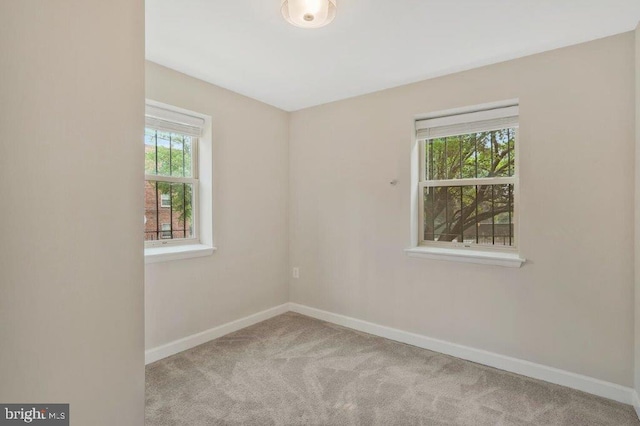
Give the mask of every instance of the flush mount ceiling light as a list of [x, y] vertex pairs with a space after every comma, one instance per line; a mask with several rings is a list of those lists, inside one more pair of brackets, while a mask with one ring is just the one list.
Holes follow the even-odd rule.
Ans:
[[336, 14], [336, 0], [282, 0], [281, 12], [284, 18], [290, 23], [295, 26], [303, 28], [320, 28], [332, 22]]

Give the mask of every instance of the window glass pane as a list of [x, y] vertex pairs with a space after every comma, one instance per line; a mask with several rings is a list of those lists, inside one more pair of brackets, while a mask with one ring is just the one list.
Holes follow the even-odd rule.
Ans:
[[436, 199], [435, 194], [436, 188], [425, 187], [424, 189], [424, 233], [423, 237], [425, 241], [434, 241], [437, 239], [435, 235], [436, 220], [438, 224], [442, 223], [442, 219], [436, 217], [435, 213], [437, 209]]
[[144, 142], [145, 140], [145, 174], [157, 174], [156, 165], [156, 133], [154, 130], [146, 128], [145, 131]]
[[513, 185], [493, 185], [493, 207], [494, 211], [493, 218], [493, 245], [509, 246], [514, 244], [513, 225]]
[[477, 174], [476, 160], [477, 160], [476, 144], [477, 142], [475, 133], [474, 134], [466, 135], [459, 136], [461, 143], [461, 149], [462, 167], [461, 178], [467, 179], [468, 178], [475, 178]]
[[145, 181], [145, 214], [144, 218], [145, 228], [145, 241], [158, 239], [158, 219], [158, 195], [156, 182], [152, 181]]
[[516, 132], [512, 129], [502, 129], [491, 133], [493, 147], [492, 151], [493, 159], [493, 172], [492, 176], [498, 176], [503, 177], [512, 176], [514, 159], [513, 150], [514, 145], [512, 140]]
[[460, 179], [460, 146], [460, 137], [456, 136], [450, 137], [444, 138], [445, 143], [446, 163], [446, 179]]
[[462, 186], [463, 196], [463, 205], [464, 207], [462, 215], [463, 227], [462, 225], [463, 233], [463, 242], [468, 243], [475, 243], [478, 241], [477, 236], [477, 227], [475, 222], [477, 211], [476, 207], [477, 187], [475, 186]]
[[180, 239], [193, 237], [193, 184], [145, 181], [145, 241], [164, 239]]
[[484, 132], [482, 133], [477, 133], [474, 135], [476, 143], [476, 152], [475, 154], [477, 162], [476, 177], [481, 178], [491, 176], [492, 161], [491, 138], [491, 132]]
[[188, 136], [173, 134], [171, 136], [171, 175], [177, 177], [192, 177], [192, 138]]
[[[469, 135], [463, 135], [450, 137], [433, 139], [426, 141], [426, 167], [427, 171], [426, 178], [430, 180], [459, 179], [464, 176], [467, 177], [475, 177], [475, 169], [472, 164], [467, 164], [468, 157], [474, 153], [474, 147], [469, 144]], [[470, 172], [474, 174], [471, 176], [465, 176]], [[468, 169], [471, 165], [471, 170]]]
[[193, 154], [193, 139], [188, 136], [167, 132], [159, 131], [151, 129], [145, 129], [145, 173], [162, 176], [187, 177], [193, 177], [193, 170], [192, 166]]
[[432, 187], [430, 188], [424, 188], [425, 206], [425, 210], [424, 217], [425, 221], [424, 226], [425, 233], [424, 237], [426, 241], [440, 241], [457, 242], [461, 240], [460, 229], [457, 225], [459, 223], [460, 207], [462, 191], [462, 187]]
[[478, 165], [477, 177], [506, 177], [513, 176], [515, 168], [515, 129], [503, 129], [495, 131], [479, 133], [475, 134], [478, 145], [477, 151]]
[[447, 168], [445, 150], [445, 138], [429, 140], [428, 139], [426, 149], [426, 167], [427, 171], [426, 178], [429, 180], [439, 180], [446, 179], [446, 172]]
[[495, 131], [484, 132], [426, 140], [425, 145], [425, 179], [430, 180], [461, 179], [492, 177], [513, 177], [515, 161], [514, 151], [515, 147], [515, 129], [503, 129]]
[[193, 213], [192, 209], [193, 205], [193, 185], [181, 183], [174, 183], [171, 185], [172, 197], [172, 238], [191, 238], [193, 235]]
[[460, 233], [461, 231], [459, 228], [460, 223], [459, 218], [461, 211], [460, 198], [461, 200], [461, 187], [446, 187], [445, 197], [446, 195], [445, 214], [445, 220], [444, 227], [442, 230], [438, 239], [440, 241], [459, 242]]
[[157, 131], [157, 140], [156, 153], [157, 175], [166, 176], [170, 176], [170, 147], [171, 135], [169, 132]]
[[515, 244], [515, 239], [513, 221], [513, 185], [491, 185], [473, 186], [447, 186], [424, 188], [424, 241], [453, 242], [484, 245], [511, 246]]
[[433, 197], [434, 203], [433, 207], [434, 229], [434, 241], [438, 240], [443, 232], [445, 232], [446, 224], [446, 215], [447, 211], [446, 207], [447, 197], [447, 187], [438, 187], [436, 188], [430, 188], [433, 192]]

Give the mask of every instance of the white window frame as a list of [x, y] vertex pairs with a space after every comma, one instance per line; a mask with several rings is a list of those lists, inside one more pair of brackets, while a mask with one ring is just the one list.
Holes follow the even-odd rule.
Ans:
[[213, 238], [212, 179], [213, 172], [212, 155], [212, 121], [210, 116], [182, 108], [152, 100], [146, 99], [146, 120], [145, 127], [166, 131], [171, 131], [177, 134], [189, 134], [192, 139], [192, 177], [188, 178], [164, 176], [145, 174], [145, 180], [173, 183], [187, 183], [193, 185], [192, 228], [192, 238], [188, 238], [145, 241], [145, 263], [152, 263], [211, 255], [216, 249]]
[[[516, 267], [520, 267], [525, 260], [519, 254], [520, 233], [519, 228], [520, 213], [519, 204], [520, 195], [519, 174], [519, 105], [518, 100], [505, 101], [438, 112], [427, 115], [415, 117], [413, 124], [414, 129], [412, 175], [412, 201], [411, 246], [405, 250], [409, 256], [433, 259]], [[499, 184], [513, 184], [513, 214], [514, 242], [512, 246], [481, 245], [473, 243], [432, 241], [424, 239], [424, 188], [440, 186], [496, 185]], [[505, 121], [512, 123], [501, 128], [515, 128], [514, 172], [511, 177], [468, 178], [462, 179], [428, 180], [426, 176], [425, 151], [426, 141], [430, 139], [488, 130], [482, 126], [482, 122], [488, 120], [500, 121], [501, 118], [513, 117], [515, 111], [517, 124], [513, 126], [513, 118]], [[433, 136], [429, 136], [429, 129], [436, 129]]]

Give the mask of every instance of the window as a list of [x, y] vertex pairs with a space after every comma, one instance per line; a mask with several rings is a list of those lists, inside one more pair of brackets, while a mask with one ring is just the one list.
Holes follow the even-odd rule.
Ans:
[[161, 238], [165, 239], [170, 238], [168, 239], [172, 238], [172, 225], [169, 223], [163, 223], [162, 225], [162, 229]]
[[198, 228], [198, 215], [199, 207], [198, 144], [204, 128], [205, 119], [158, 106], [147, 105], [146, 114], [146, 124], [144, 140], [145, 150], [145, 246], [150, 247], [157, 246], [195, 244], [199, 243]]
[[459, 113], [436, 115], [430, 118], [416, 121], [416, 131], [420, 160], [418, 188], [418, 245], [450, 249], [483, 251], [514, 252], [518, 242], [517, 225], [518, 176], [517, 170], [518, 122], [518, 105], [510, 105]]
[[170, 208], [171, 206], [171, 198], [170, 194], [164, 193], [162, 193], [161, 196], [161, 207], [164, 208]]

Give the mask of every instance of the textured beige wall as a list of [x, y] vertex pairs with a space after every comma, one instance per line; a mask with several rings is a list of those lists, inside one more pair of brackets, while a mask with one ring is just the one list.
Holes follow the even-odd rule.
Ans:
[[[291, 301], [329, 311], [630, 386], [633, 380], [633, 273], [634, 111], [634, 35], [626, 34], [295, 112], [290, 117], [290, 263], [300, 267], [300, 279], [290, 281]], [[410, 241], [410, 160], [413, 117], [418, 114], [514, 98], [520, 98], [521, 253], [529, 262], [519, 269], [410, 258], [403, 253]], [[395, 188], [388, 183], [396, 177], [400, 183]]]
[[0, 214], [0, 402], [70, 402], [72, 425], [141, 425], [144, 421], [144, 331], [143, 324], [142, 185], [131, 185], [142, 180], [143, 149], [138, 142], [142, 136], [144, 99], [144, 2], [140, 0], [84, 0], [52, 1], [0, 1]]
[[145, 279], [146, 348], [149, 349], [284, 303], [288, 301], [288, 277], [287, 270], [288, 248], [288, 114], [278, 109], [147, 61], [146, 72], [146, 96], [151, 99], [213, 116], [213, 189], [214, 240], [218, 249], [212, 256], [200, 258], [147, 265]]

